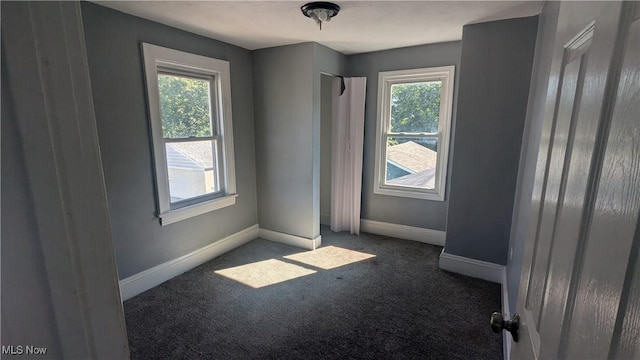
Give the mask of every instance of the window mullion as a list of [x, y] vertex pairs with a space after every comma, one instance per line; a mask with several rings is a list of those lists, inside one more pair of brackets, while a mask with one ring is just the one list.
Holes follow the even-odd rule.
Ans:
[[210, 95], [210, 102], [211, 128], [213, 134], [220, 134], [221, 115], [219, 111], [221, 105], [219, 100], [218, 89], [216, 82], [211, 82], [209, 87], [210, 87], [209, 91]]
[[200, 137], [176, 138], [164, 138], [165, 143], [175, 143], [185, 142], [206, 141], [215, 141], [219, 140], [220, 137], [217, 135], [212, 135], [214, 136]]
[[441, 132], [431, 133], [416, 133], [396, 132], [390, 132], [386, 133], [387, 136], [400, 137], [409, 137], [413, 138], [422, 137], [433, 137], [440, 136]]
[[224, 167], [224, 163], [222, 147], [222, 143], [219, 141], [213, 141], [212, 146], [213, 156], [215, 160], [215, 164], [213, 168], [213, 175], [217, 185], [219, 191], [226, 191], [227, 185], [224, 180], [225, 178], [224, 174], [225, 172]]

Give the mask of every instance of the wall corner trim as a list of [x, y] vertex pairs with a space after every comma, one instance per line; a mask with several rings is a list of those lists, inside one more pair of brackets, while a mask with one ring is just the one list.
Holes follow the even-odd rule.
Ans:
[[361, 231], [380, 235], [393, 237], [401, 239], [416, 241], [433, 245], [441, 246], [445, 245], [446, 232], [444, 231], [415, 227], [404, 225], [361, 219]]
[[473, 259], [447, 253], [443, 249], [439, 261], [439, 268], [448, 271], [488, 281], [500, 284], [503, 282], [503, 274], [505, 271], [505, 266], [488, 262]]
[[258, 238], [259, 228], [257, 224], [249, 227], [190, 253], [148, 269], [124, 279], [119, 282], [121, 294], [123, 301], [133, 297], [166, 281], [236, 248], [252, 240]]
[[315, 239], [310, 239], [298, 236], [288, 234], [260, 228], [258, 233], [260, 238], [267, 240], [284, 244], [305, 249], [311, 250], [315, 250], [321, 246], [321, 237], [319, 234]]

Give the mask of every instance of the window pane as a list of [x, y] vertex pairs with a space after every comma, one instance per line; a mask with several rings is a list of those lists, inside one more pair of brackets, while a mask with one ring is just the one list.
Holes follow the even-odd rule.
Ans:
[[196, 141], [169, 142], [165, 143], [169, 182], [169, 186], [171, 203], [220, 191], [220, 185], [217, 174], [217, 158], [214, 154], [213, 148], [216, 144], [216, 140], [202, 140]]
[[386, 180], [387, 185], [403, 186], [427, 189], [435, 189], [435, 180], [437, 160], [437, 137], [431, 137], [411, 138], [393, 137], [387, 137]]
[[210, 84], [210, 80], [187, 77], [170, 74], [165, 74], [159, 73], [158, 78], [159, 96], [161, 117], [163, 133], [163, 138], [181, 138], [211, 136], [212, 132], [211, 123]]
[[423, 82], [400, 84], [395, 84], [391, 86], [391, 132], [419, 132], [436, 133], [438, 129], [440, 104], [442, 81], [430, 81], [428, 82]]

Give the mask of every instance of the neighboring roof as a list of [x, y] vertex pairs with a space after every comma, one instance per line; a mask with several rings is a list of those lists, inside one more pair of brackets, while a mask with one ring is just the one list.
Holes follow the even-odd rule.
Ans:
[[166, 144], [167, 167], [172, 168], [181, 168], [190, 169], [211, 170], [213, 167], [213, 160], [211, 142], [209, 141], [195, 141], [193, 142], [188, 142], [170, 143]]
[[437, 152], [411, 141], [407, 142], [389, 147], [387, 151], [387, 160], [394, 165], [411, 173], [417, 173], [432, 169], [435, 169], [437, 161]]
[[393, 179], [387, 181], [387, 184], [396, 185], [400, 185], [418, 187], [429, 189], [435, 189], [435, 168], [407, 175]]

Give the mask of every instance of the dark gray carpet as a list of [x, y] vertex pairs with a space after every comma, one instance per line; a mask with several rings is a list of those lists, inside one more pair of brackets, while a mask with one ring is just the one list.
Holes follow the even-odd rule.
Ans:
[[[489, 320], [491, 312], [500, 310], [500, 285], [441, 271], [437, 266], [440, 247], [368, 234], [354, 236], [343, 233], [336, 234], [323, 227], [322, 248], [333, 246], [333, 256], [313, 266], [283, 257], [303, 252], [299, 249], [259, 239], [245, 245], [125, 302], [125, 315], [132, 359], [502, 359], [502, 336], [490, 331]], [[239, 276], [255, 276], [246, 283], [275, 280], [279, 274], [268, 274], [282, 264], [287, 270], [296, 269], [314, 273], [255, 289], [214, 272], [256, 262], [262, 266], [252, 274], [251, 267], [240, 268]], [[364, 253], [376, 256], [364, 260], [326, 270], [335, 258], [335, 251], [355, 260]], [[342, 249], [356, 250], [357, 254]]]

